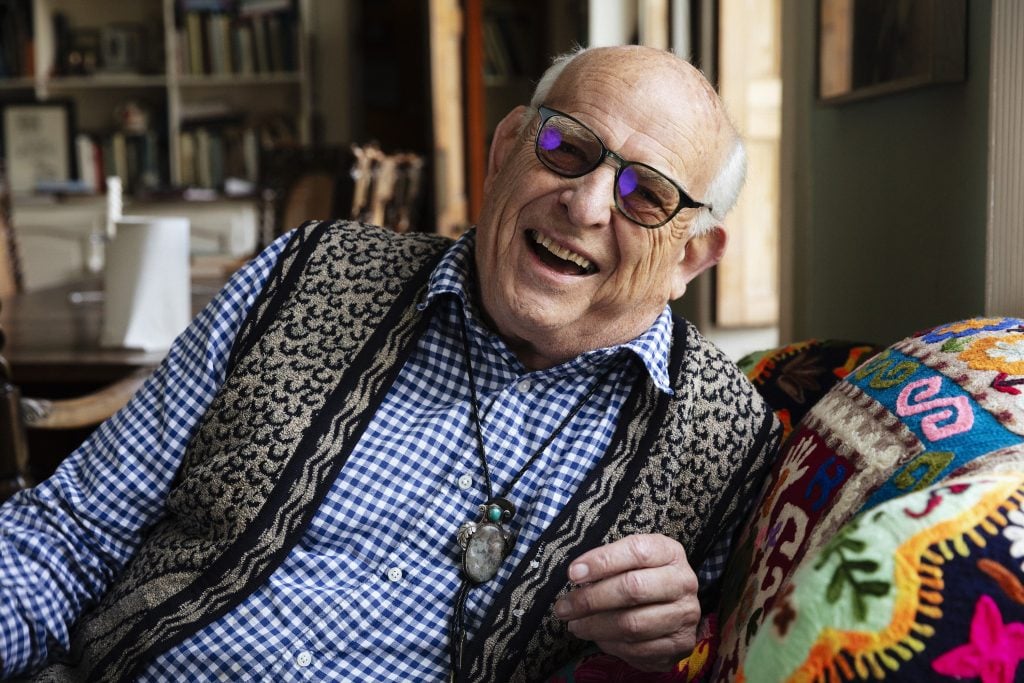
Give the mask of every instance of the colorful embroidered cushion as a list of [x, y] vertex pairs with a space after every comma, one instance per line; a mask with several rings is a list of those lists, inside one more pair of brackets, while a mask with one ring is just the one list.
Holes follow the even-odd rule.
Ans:
[[736, 679], [751, 683], [777, 683], [785, 681], [938, 681], [980, 677], [983, 683], [1011, 683], [1024, 677], [1024, 472], [987, 478], [960, 478], [882, 503], [850, 521], [819, 550], [804, 558], [791, 583], [777, 600], [751, 643]]
[[719, 615], [721, 637], [712, 680], [734, 680], [751, 642], [780, 594], [788, 590], [789, 580], [803, 556], [821, 549], [856, 513], [872, 508], [892, 498], [916, 491], [965, 472], [982, 473], [1000, 468], [1023, 470], [1024, 448], [1024, 321], [1008, 318], [974, 319], [938, 327], [901, 341], [856, 369], [824, 396], [794, 428], [772, 470], [749, 526], [742, 532], [726, 572]]
[[770, 350], [751, 353], [739, 360], [738, 364], [774, 411], [783, 427], [783, 439], [787, 438], [794, 425], [838, 382], [845, 377], [857, 366], [882, 349], [869, 344], [836, 340], [822, 340], [812, 339]]

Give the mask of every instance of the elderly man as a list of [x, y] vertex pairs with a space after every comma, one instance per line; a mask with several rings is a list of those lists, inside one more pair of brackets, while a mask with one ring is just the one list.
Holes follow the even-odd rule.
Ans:
[[709, 599], [731, 536], [776, 444], [775, 420], [733, 365], [667, 308], [692, 278], [718, 261], [727, 242], [720, 218], [734, 202], [743, 177], [743, 149], [715, 93], [695, 69], [665, 52], [635, 47], [590, 49], [557, 61], [539, 84], [532, 103], [505, 116], [493, 138], [480, 225], [453, 244], [429, 235], [404, 236], [350, 223], [310, 223], [274, 243], [240, 273], [181, 337], [151, 381], [48, 480], [2, 507], [0, 650], [5, 674], [42, 669], [40, 680], [536, 680], [595, 646], [641, 670], [665, 670], [691, 651], [704, 597]]

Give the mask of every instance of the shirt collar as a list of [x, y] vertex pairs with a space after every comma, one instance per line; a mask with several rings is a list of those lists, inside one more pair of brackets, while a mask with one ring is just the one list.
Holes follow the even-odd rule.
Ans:
[[[458, 300], [468, 318], [479, 320], [473, 289], [476, 285], [470, 276], [473, 265], [473, 253], [475, 245], [475, 229], [464, 234], [449, 248], [431, 274], [426, 295], [418, 307], [421, 311], [431, 307], [440, 299], [450, 297]], [[671, 309], [667, 305], [652, 325], [640, 335], [623, 344], [582, 354], [595, 360], [618, 355], [623, 351], [630, 351], [638, 358], [657, 388], [666, 394], [673, 395], [668, 372], [668, 361], [673, 329]]]

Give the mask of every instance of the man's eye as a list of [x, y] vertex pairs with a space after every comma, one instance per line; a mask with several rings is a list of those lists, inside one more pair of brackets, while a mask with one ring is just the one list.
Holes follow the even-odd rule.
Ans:
[[585, 157], [585, 153], [581, 148], [569, 141], [563, 140], [558, 149], [560, 153], [571, 155], [581, 159]]

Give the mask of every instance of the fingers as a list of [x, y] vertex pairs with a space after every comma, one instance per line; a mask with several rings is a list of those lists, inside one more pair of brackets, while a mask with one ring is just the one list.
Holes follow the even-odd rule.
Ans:
[[602, 613], [568, 622], [567, 627], [571, 633], [581, 639], [599, 642], [612, 641], [635, 644], [671, 636], [678, 643], [674, 652], [679, 652], [681, 647], [692, 648], [694, 642], [689, 642], [687, 634], [692, 634], [700, 618], [699, 604], [686, 604], [668, 603]]
[[634, 569], [650, 568], [686, 562], [685, 552], [679, 543], [660, 534], [639, 534], [628, 536], [612, 543], [588, 551], [572, 562], [569, 569], [569, 579], [575, 583], [593, 582]]
[[555, 615], [564, 620], [582, 619], [595, 614], [638, 606], [679, 601], [689, 595], [696, 595], [697, 585], [696, 577], [684, 572], [672, 566], [651, 569], [641, 569], [627, 572], [572, 590], [555, 603]]
[[630, 536], [587, 552], [572, 562], [569, 569], [570, 580], [581, 585], [559, 599], [554, 606], [555, 616], [567, 622], [567, 628], [577, 637], [595, 642], [605, 653], [616, 656], [643, 671], [668, 671], [694, 648], [701, 611], [697, 595], [698, 583], [681, 544], [660, 534]]

